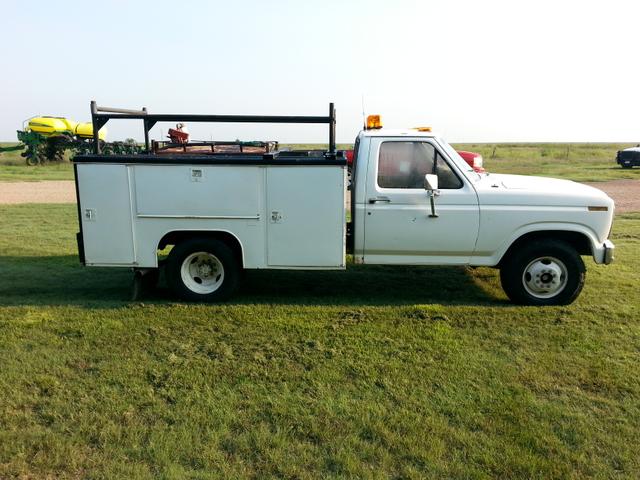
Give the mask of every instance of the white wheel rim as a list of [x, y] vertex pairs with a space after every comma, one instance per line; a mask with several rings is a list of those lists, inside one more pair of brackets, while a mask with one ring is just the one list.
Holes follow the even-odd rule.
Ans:
[[224, 267], [218, 258], [214, 255], [208, 252], [196, 252], [191, 254], [183, 261], [180, 271], [182, 281], [187, 288], [197, 294], [209, 294], [214, 292], [219, 289], [224, 280]]
[[534, 297], [542, 299], [552, 298], [562, 292], [567, 285], [568, 275], [567, 269], [563, 262], [553, 257], [539, 257], [529, 263], [523, 273], [522, 280], [525, 290]]

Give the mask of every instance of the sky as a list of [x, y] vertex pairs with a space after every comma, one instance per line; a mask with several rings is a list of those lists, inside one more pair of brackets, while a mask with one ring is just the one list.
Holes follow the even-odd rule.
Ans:
[[[0, 31], [0, 141], [13, 141], [24, 120], [35, 115], [65, 116], [80, 121], [90, 121], [89, 100], [105, 106], [132, 108], [147, 107], [150, 113], [195, 113], [263, 115], [327, 115], [329, 101], [337, 106], [337, 142], [352, 142], [363, 124], [363, 114], [381, 114], [385, 128], [431, 127], [451, 142], [508, 142], [525, 141], [640, 142], [640, 65], [638, 61], [640, 1], [543, 0], [530, 1], [474, 0], [354, 0], [100, 1], [31, 2], [2, 0]], [[278, 140], [282, 142], [328, 142], [326, 125], [208, 124], [188, 126], [195, 140]], [[108, 122], [108, 139], [142, 138], [142, 122]], [[171, 125], [160, 124], [152, 130], [152, 138], [160, 139]]]

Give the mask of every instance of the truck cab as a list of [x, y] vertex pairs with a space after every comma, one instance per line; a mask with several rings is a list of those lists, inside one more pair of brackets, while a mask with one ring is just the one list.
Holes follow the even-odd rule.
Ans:
[[[389, 130], [379, 127], [362, 130], [356, 141], [353, 171], [352, 202], [354, 262], [359, 263], [418, 265], [457, 265], [500, 267], [503, 287], [510, 298], [519, 303], [542, 305], [568, 303], [577, 297], [582, 287], [585, 271], [581, 256], [590, 255], [596, 263], [610, 263], [613, 259], [613, 245], [608, 239], [613, 219], [614, 202], [600, 190], [570, 181], [549, 178], [478, 173], [448, 144], [428, 129]], [[436, 176], [437, 188], [425, 186], [425, 175]]]

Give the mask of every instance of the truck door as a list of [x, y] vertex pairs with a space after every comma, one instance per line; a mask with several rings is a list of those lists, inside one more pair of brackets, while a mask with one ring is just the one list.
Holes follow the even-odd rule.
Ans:
[[[438, 145], [429, 138], [411, 139], [404, 138], [386, 139], [372, 138], [366, 185], [364, 229], [364, 263], [393, 264], [467, 264], [474, 250], [479, 228], [479, 207], [476, 192], [468, 181], [439, 149]], [[440, 193], [435, 199], [437, 218], [431, 217], [429, 198], [424, 188], [424, 177], [426, 173], [437, 173]]]

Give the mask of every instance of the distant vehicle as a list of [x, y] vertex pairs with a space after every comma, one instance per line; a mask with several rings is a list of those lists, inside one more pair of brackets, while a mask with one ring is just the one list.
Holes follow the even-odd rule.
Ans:
[[616, 161], [621, 167], [629, 169], [635, 166], [640, 166], [640, 145], [625, 149], [617, 152]]
[[475, 172], [479, 173], [483, 173], [486, 171], [483, 167], [483, 159], [482, 155], [474, 152], [466, 151], [457, 151], [458, 154], [472, 167]]

